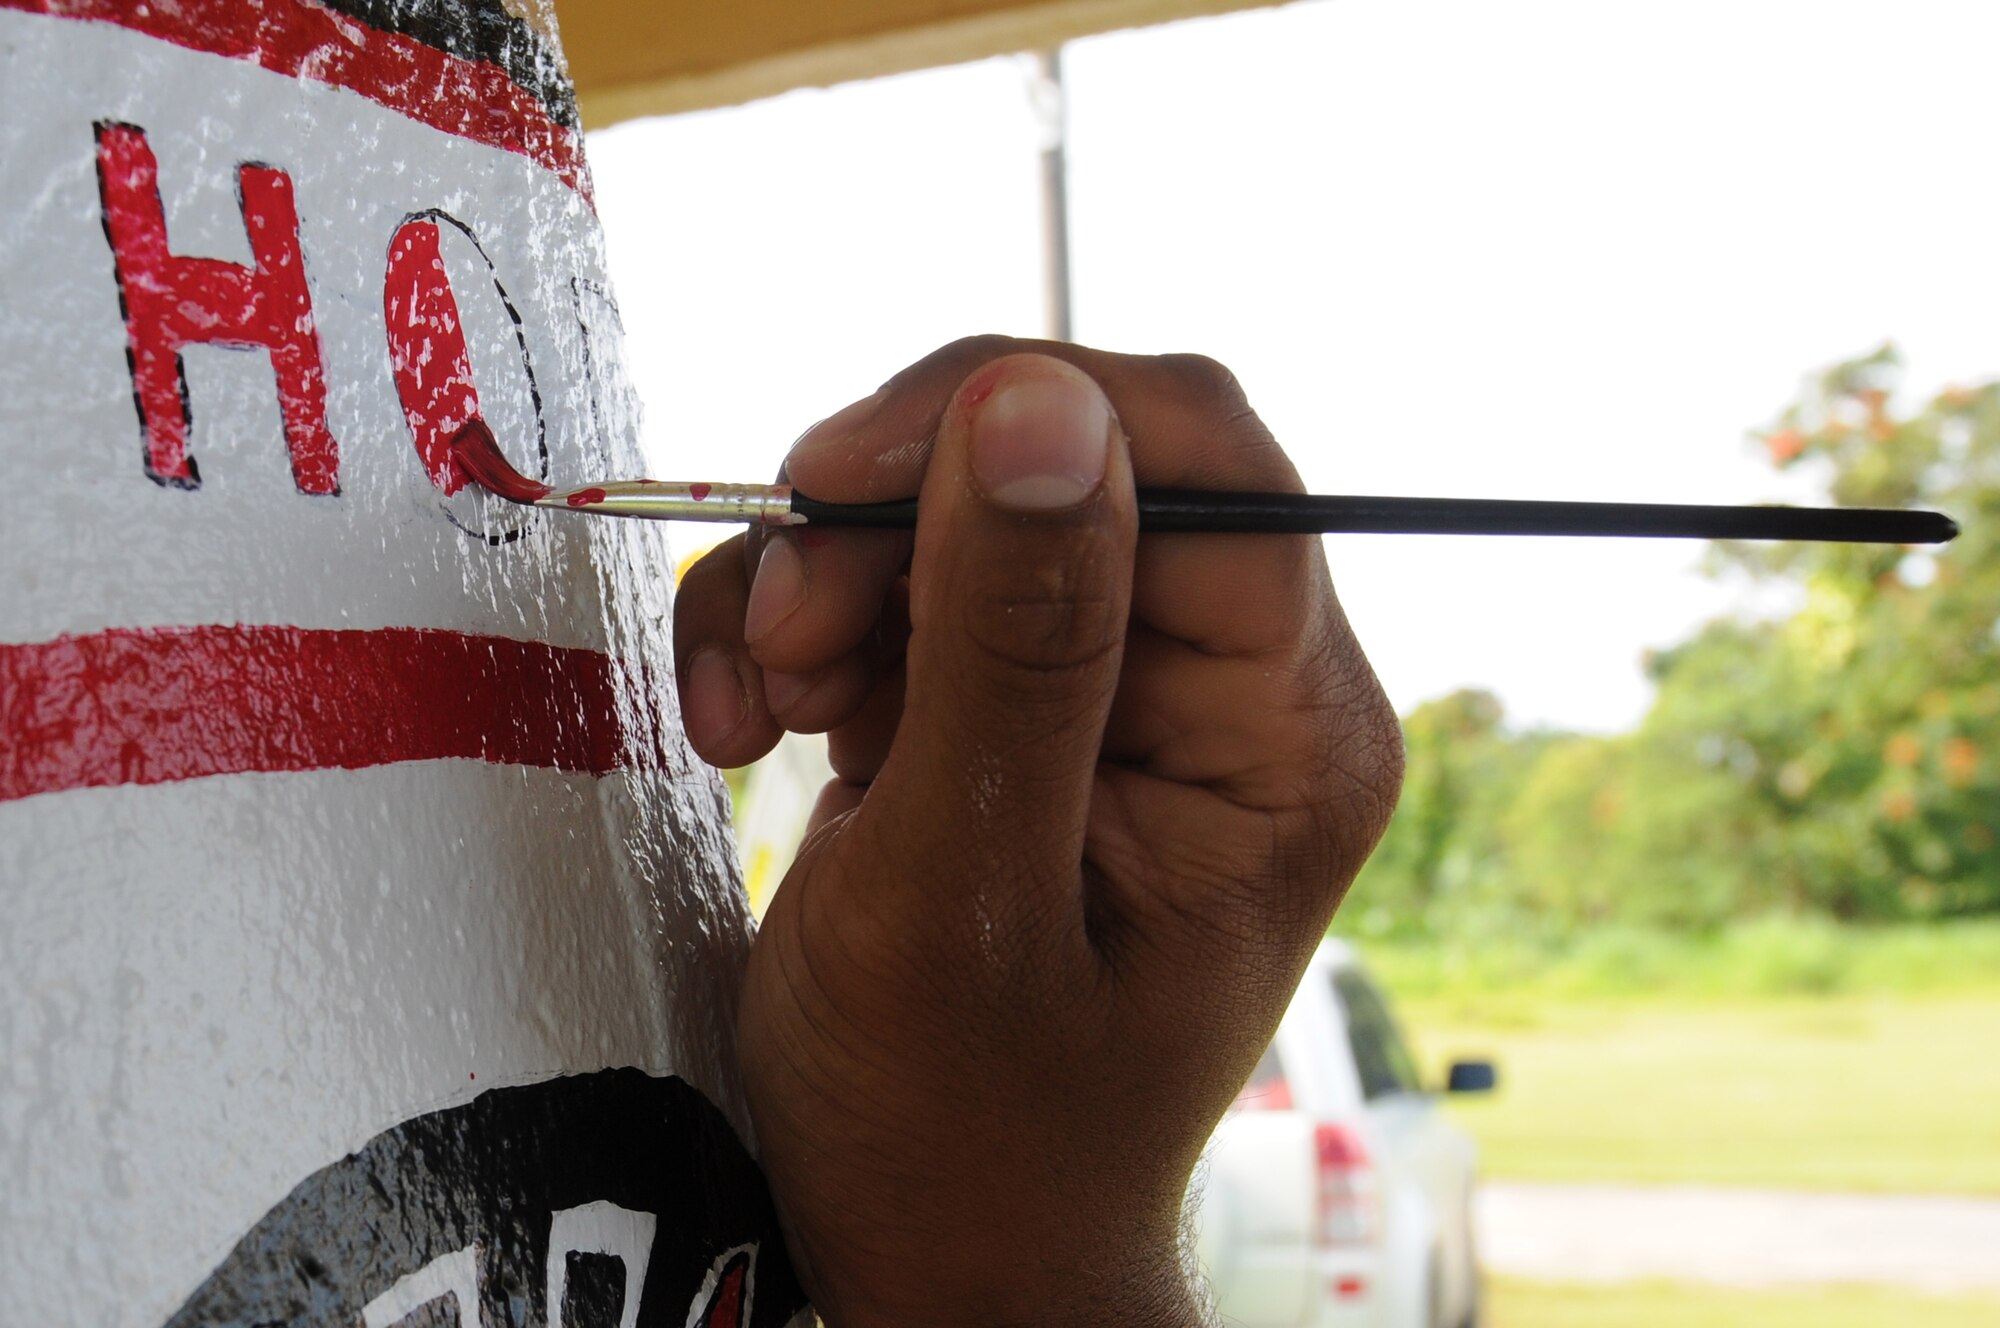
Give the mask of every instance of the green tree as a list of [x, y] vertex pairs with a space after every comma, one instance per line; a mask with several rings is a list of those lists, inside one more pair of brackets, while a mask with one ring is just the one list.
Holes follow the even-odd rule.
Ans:
[[1831, 544], [1715, 545], [1711, 570], [1790, 584], [1801, 606], [1778, 622], [1717, 621], [1649, 662], [1657, 699], [1635, 732], [1609, 738], [1509, 733], [1493, 696], [1464, 691], [1420, 707], [1406, 719], [1409, 773], [1401, 811], [1359, 886], [1366, 906], [1390, 925], [1450, 929], [1506, 911], [1553, 928], [1616, 920], [1698, 929], [1773, 910], [1859, 919], [1943, 917], [2000, 909], [2000, 524], [2000, 384], [1952, 389], [1898, 413], [1899, 358], [1887, 348], [1819, 375], [1771, 428], [1754, 436], [1779, 469], [1817, 469], [1834, 501], [1851, 506], [1937, 506], [1957, 516], [1964, 534], [1944, 550]]
[[[1840, 916], [1943, 916], [2000, 910], [2000, 863], [1992, 832], [2000, 787], [2000, 555], [2000, 384], [1948, 389], [1904, 414], [1895, 411], [1900, 358], [1888, 347], [1820, 375], [1761, 439], [1776, 466], [1822, 469], [1835, 501], [1856, 506], [1937, 506], [1957, 517], [1964, 533], [1941, 551], [1858, 545], [1717, 546], [1714, 565], [1793, 582], [1804, 590], [1804, 606], [1777, 628], [1752, 694], [1713, 715], [1750, 743], [1758, 761], [1744, 791], [1775, 811], [1782, 863], [1799, 895]], [[1678, 724], [1699, 716], [1700, 664], [1689, 646], [1663, 670], [1659, 703], [1647, 723]]]
[[1433, 930], [1506, 894], [1506, 854], [1499, 838], [1500, 819], [1514, 786], [1552, 734], [1515, 734], [1506, 729], [1501, 702], [1488, 691], [1467, 689], [1420, 705], [1403, 719], [1407, 772], [1396, 816], [1368, 865], [1359, 894], [1369, 930]]

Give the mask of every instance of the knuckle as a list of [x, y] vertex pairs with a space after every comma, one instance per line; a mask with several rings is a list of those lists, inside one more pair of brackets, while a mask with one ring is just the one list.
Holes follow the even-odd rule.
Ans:
[[1243, 925], [1261, 928], [1268, 939], [1322, 931], [1385, 829], [1394, 806], [1398, 782], [1400, 741], [1373, 729], [1337, 761], [1329, 764], [1291, 806], [1268, 812], [1267, 837], [1237, 880], [1238, 888], [1225, 894], [1225, 905], [1233, 905]]
[[1276, 777], [1270, 807], [1278, 819], [1272, 851], [1290, 865], [1284, 871], [1338, 897], [1382, 836], [1395, 809], [1405, 772], [1402, 733], [1394, 708], [1351, 634], [1334, 622], [1306, 635], [1298, 653], [1284, 671], [1290, 678], [1274, 701], [1281, 712], [1295, 716], [1287, 737], [1275, 746], [1270, 770]]
[[1333, 847], [1348, 876], [1357, 871], [1384, 832], [1398, 802], [1405, 770], [1402, 734], [1394, 710], [1372, 672], [1363, 667], [1358, 677], [1352, 672], [1333, 687], [1322, 719], [1321, 758], [1313, 780], [1318, 792], [1308, 803], [1320, 814], [1314, 833]]
[[1191, 420], [1199, 421], [1214, 442], [1207, 466], [1215, 472], [1213, 480], [1227, 487], [1240, 487], [1244, 483], [1295, 492], [1303, 489], [1294, 466], [1253, 407], [1236, 375], [1224, 364], [1208, 356], [1192, 353], [1173, 353], [1157, 357], [1155, 362], [1164, 377], [1165, 389]]
[[1206, 403], [1229, 408], [1226, 412], [1233, 414], [1247, 405], [1247, 398], [1234, 372], [1217, 360], [1203, 354], [1180, 352], [1158, 356], [1159, 366], [1187, 391]]
[[1007, 666], [1031, 674], [1063, 673], [1091, 667], [1119, 648], [1123, 638], [1126, 603], [1101, 574], [1060, 561], [1024, 568], [970, 596], [965, 603], [965, 633], [977, 649]]
[[897, 375], [897, 379], [939, 366], [963, 366], [969, 371], [970, 367], [1025, 349], [1026, 343], [1014, 337], [997, 333], [984, 333], [965, 336], [952, 341], [934, 351], [902, 374]]

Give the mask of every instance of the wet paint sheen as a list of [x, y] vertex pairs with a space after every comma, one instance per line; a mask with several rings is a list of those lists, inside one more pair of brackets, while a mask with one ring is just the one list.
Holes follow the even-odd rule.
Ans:
[[[719, 780], [686, 748], [671, 678], [671, 555], [661, 529], [520, 507], [485, 486], [637, 472], [639, 423], [562, 57], [526, 7], [486, 0], [193, 0], [147, 5], [0, 1], [0, 466], [0, 644], [0, 1321], [141, 1328], [212, 1323], [782, 1327], [800, 1307], [750, 1153], [731, 1039], [749, 928]], [[507, 469], [480, 475], [452, 442], [474, 420]]]

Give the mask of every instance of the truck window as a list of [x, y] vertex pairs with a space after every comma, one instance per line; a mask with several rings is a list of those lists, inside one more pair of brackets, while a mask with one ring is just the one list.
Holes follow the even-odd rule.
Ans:
[[1364, 1098], [1370, 1100], [1393, 1094], [1421, 1091], [1414, 1063], [1382, 997], [1358, 971], [1342, 970], [1331, 977], [1336, 997], [1345, 1013], [1345, 1023]]
[[1240, 1090], [1232, 1106], [1236, 1109], [1265, 1110], [1291, 1110], [1295, 1105], [1276, 1046], [1268, 1046], [1244, 1087]]

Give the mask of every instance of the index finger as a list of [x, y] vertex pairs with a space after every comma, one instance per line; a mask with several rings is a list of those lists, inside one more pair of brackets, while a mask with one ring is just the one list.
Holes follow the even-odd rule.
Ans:
[[[1195, 355], [1133, 356], [1062, 343], [978, 336], [952, 343], [892, 377], [875, 395], [809, 431], [787, 460], [788, 477], [801, 491], [830, 502], [873, 502], [911, 496], [921, 484], [942, 413], [955, 392], [988, 362], [1025, 350], [1057, 357], [1083, 370], [1102, 386], [1130, 439], [1134, 477], [1139, 486], [1295, 493], [1304, 490], [1295, 469], [1251, 407], [1232, 373], [1214, 360]], [[1299, 586], [1317, 554], [1308, 536], [1152, 536], [1142, 543], [1133, 603], [1135, 617], [1168, 636], [1204, 650], [1254, 654], [1297, 639], [1304, 624]]]
[[790, 482], [817, 499], [832, 502], [874, 502], [909, 497], [918, 491], [945, 407], [968, 377], [987, 362], [1029, 351], [1063, 360], [1089, 374], [1104, 389], [1130, 438], [1147, 440], [1145, 457], [1134, 454], [1135, 478], [1144, 486], [1302, 492], [1296, 471], [1249, 405], [1233, 374], [1218, 362], [1200, 355], [1136, 356], [1058, 342], [981, 335], [950, 343], [895, 375], [872, 397], [830, 418], [801, 439], [786, 462]]

